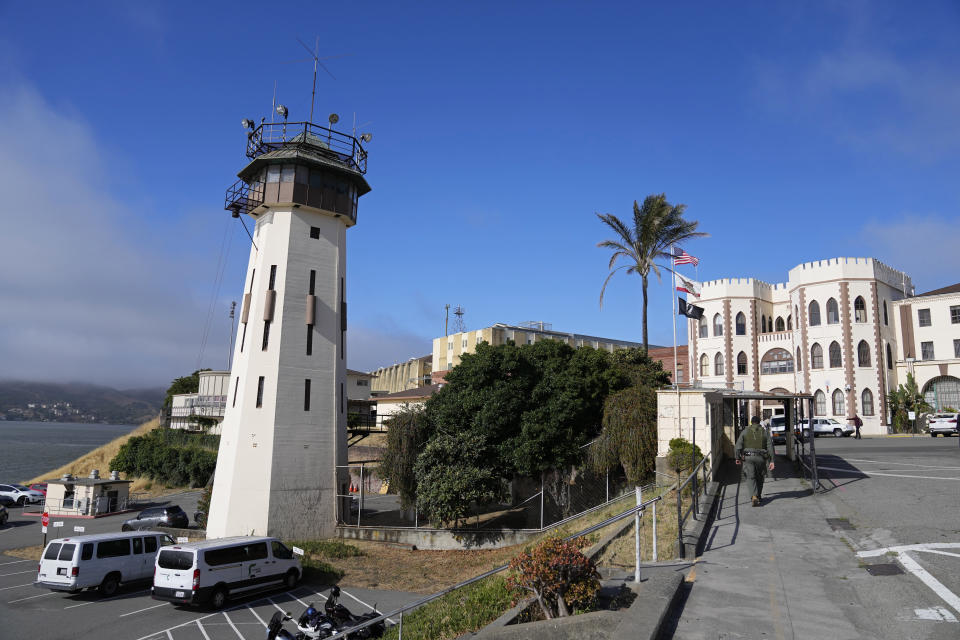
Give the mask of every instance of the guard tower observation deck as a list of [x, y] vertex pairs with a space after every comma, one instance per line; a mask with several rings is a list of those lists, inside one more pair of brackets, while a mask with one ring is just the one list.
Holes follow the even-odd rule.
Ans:
[[242, 213], [255, 217], [274, 205], [306, 206], [331, 212], [335, 217], [346, 217], [348, 227], [356, 223], [358, 198], [371, 190], [364, 177], [367, 169], [367, 153], [358, 138], [309, 122], [261, 123], [248, 134], [246, 155], [252, 161], [238, 173], [239, 180], [226, 190], [225, 207], [237, 217]]

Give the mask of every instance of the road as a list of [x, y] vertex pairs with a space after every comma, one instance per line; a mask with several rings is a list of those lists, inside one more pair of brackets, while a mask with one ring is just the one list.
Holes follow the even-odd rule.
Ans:
[[[32, 587], [37, 569], [37, 561], [18, 558], [2, 553], [11, 549], [41, 544], [39, 517], [22, 515], [20, 508], [12, 507], [8, 525], [0, 528], [0, 640], [36, 637], [46, 640], [216, 640], [261, 640], [264, 636], [265, 624], [276, 610], [290, 611], [297, 617], [309, 603], [321, 604], [330, 585], [301, 583], [297, 588], [287, 592], [267, 592], [230, 602], [228, 608], [221, 612], [173, 606], [169, 603], [152, 600], [149, 595], [149, 584], [136, 584], [123, 587], [117, 596], [105, 600], [93, 591], [69, 594]], [[352, 588], [343, 589], [340, 601], [356, 614], [370, 611], [375, 605], [378, 611], [389, 611], [420, 598], [421, 594]], [[118, 531], [123, 521], [134, 513], [95, 519], [63, 519], [62, 535], [73, 535], [73, 526], [84, 526], [84, 534]], [[159, 504], [168, 501], [180, 505], [189, 514], [193, 514], [199, 491], [165, 497]]]

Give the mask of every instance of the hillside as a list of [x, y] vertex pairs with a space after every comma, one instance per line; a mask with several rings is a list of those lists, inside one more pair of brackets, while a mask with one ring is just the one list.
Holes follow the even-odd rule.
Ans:
[[164, 397], [164, 389], [137, 389], [124, 391], [102, 386], [79, 383], [44, 383], [21, 381], [1, 380], [0, 385], [0, 419], [12, 420], [124, 424], [140, 424], [157, 416]]

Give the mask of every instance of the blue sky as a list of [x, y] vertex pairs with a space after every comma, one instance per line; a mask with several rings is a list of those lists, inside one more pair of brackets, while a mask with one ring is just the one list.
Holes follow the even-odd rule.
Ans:
[[[452, 3], [155, 3], [4, 3], [0, 13], [0, 117], [5, 124], [0, 163], [4, 224], [0, 239], [0, 378], [86, 380], [124, 387], [162, 385], [200, 365], [221, 368], [227, 360], [229, 300], [239, 300], [250, 243], [223, 207], [223, 192], [244, 164], [242, 118], [267, 116], [275, 88], [296, 121], [309, 111], [311, 66], [298, 42], [320, 40], [332, 74], [318, 77], [316, 121], [335, 111], [348, 131], [354, 118], [372, 133], [368, 179], [374, 190], [360, 200], [359, 224], [348, 232], [349, 365], [367, 370], [423, 354], [443, 331], [444, 304], [463, 305], [468, 328], [541, 319], [562, 330], [640, 341], [640, 279], [616, 275], [600, 310], [598, 300], [609, 256], [595, 245], [608, 236], [595, 212], [629, 217], [633, 200], [663, 191], [710, 235], [685, 247], [701, 259], [699, 278], [751, 276], [777, 283], [799, 262], [839, 256], [873, 256], [912, 275], [919, 292], [960, 281], [958, 152], [960, 148], [960, 9], [955, 2], [886, 3], [872, 2], [634, 3], [533, 2], [491, 5]], [[650, 342], [671, 344], [670, 287], [650, 285]], [[213, 321], [205, 345], [202, 338], [208, 313]]]

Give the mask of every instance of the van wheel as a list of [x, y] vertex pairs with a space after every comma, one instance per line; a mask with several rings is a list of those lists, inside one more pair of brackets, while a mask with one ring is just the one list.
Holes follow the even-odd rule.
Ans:
[[109, 597], [113, 596], [117, 591], [119, 586], [120, 578], [119, 574], [115, 573], [111, 573], [106, 576], [98, 588], [99, 592], [102, 596]]
[[299, 580], [299, 576], [298, 572], [294, 569], [290, 569], [285, 575], [284, 580], [284, 586], [287, 590], [291, 590], [296, 587]]
[[226, 588], [222, 586], [216, 587], [211, 596], [210, 602], [211, 608], [218, 610], [223, 608], [226, 603], [228, 595]]

